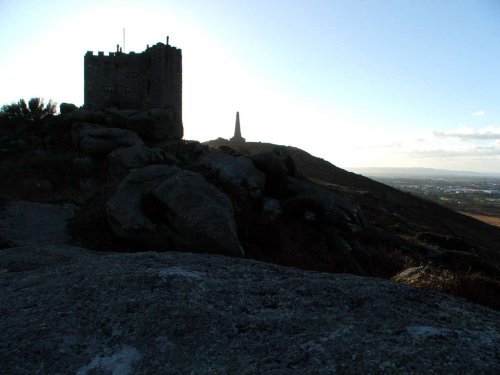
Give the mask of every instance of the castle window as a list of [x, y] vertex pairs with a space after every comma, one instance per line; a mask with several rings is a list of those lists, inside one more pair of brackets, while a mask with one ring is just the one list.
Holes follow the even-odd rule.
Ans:
[[150, 88], [151, 84], [149, 83], [151, 83], [149, 79], [148, 78], [147, 85], [147, 93], [148, 97], [150, 94]]
[[151, 58], [148, 58], [148, 68], [151, 68]]

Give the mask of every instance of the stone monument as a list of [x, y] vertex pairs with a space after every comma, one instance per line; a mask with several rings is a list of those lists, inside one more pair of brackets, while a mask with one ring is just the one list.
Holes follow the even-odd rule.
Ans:
[[230, 139], [231, 142], [240, 143], [244, 143], [246, 139], [241, 136], [240, 120], [239, 117], [239, 112], [237, 112], [236, 115], [236, 119], [234, 136], [231, 138]]

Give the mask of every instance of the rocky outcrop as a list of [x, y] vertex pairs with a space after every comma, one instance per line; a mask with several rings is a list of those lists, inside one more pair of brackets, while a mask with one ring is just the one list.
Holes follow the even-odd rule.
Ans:
[[78, 149], [83, 153], [95, 157], [104, 157], [114, 150], [121, 147], [141, 146], [145, 143], [139, 138], [137, 134], [129, 130], [116, 128], [107, 128], [89, 124], [82, 124], [75, 127], [73, 136], [73, 140]]
[[61, 115], [67, 115], [77, 110], [78, 108], [75, 104], [69, 103], [61, 103], [60, 106], [60, 111]]
[[209, 179], [216, 179], [224, 189], [230, 193], [244, 198], [249, 197], [253, 199], [259, 199], [264, 189], [266, 179], [263, 173], [258, 170], [250, 158], [243, 156], [234, 156], [221, 152], [211, 152], [203, 155], [199, 158], [196, 164], [197, 169]]
[[204, 180], [202, 176], [194, 172], [183, 170], [174, 166], [154, 165], [132, 171], [124, 180], [113, 197], [107, 203], [108, 222], [114, 233], [120, 238], [134, 241], [140, 245], [161, 250], [181, 250], [201, 252], [214, 252], [234, 256], [243, 256], [243, 251], [237, 239], [232, 205], [228, 197]]
[[449, 296], [402, 285], [386, 280], [338, 274], [311, 272], [253, 261], [210, 255], [150, 252], [129, 254], [97, 253], [75, 248], [47, 247], [30, 247], [0, 250], [0, 361], [3, 375], [32, 374], [314, 374], [381, 374], [392, 373], [415, 374], [499, 374], [500, 313]]
[[128, 174], [130, 170], [140, 168], [154, 164], [166, 164], [170, 165], [178, 162], [177, 159], [160, 148], [152, 148], [142, 145], [137, 145], [129, 147], [116, 149], [109, 154], [106, 159], [106, 166], [108, 177], [119, 179], [123, 178]]
[[61, 244], [68, 243], [70, 239], [67, 228], [67, 221], [75, 216], [78, 206], [69, 203], [61, 205], [22, 201], [9, 201], [0, 212], [0, 242], [5, 246], [15, 246], [38, 245]]
[[140, 136], [141, 138], [149, 143], [170, 139], [181, 139], [183, 136], [183, 126], [176, 121], [173, 111], [169, 109], [153, 108], [145, 110], [124, 110], [110, 109], [98, 111], [79, 108], [74, 108], [69, 104], [62, 105], [62, 115], [60, 121], [71, 124], [87, 123], [106, 128], [119, 128], [131, 130]]

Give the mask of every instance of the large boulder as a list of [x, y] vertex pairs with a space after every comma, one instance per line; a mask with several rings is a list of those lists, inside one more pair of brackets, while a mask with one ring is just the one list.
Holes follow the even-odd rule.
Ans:
[[0, 359], [2, 375], [37, 374], [317, 374], [500, 374], [500, 313], [450, 296], [403, 285], [387, 280], [342, 274], [328, 274], [278, 266], [249, 260], [202, 254], [162, 253], [98, 253], [76, 248], [46, 247], [31, 247], [0, 250]]
[[126, 129], [113, 128], [109, 128], [91, 124], [84, 123], [75, 126], [73, 130], [73, 141], [81, 152], [87, 155], [100, 158], [104, 157], [117, 148], [124, 147], [139, 146], [145, 144], [140, 137], [134, 132]]
[[63, 115], [67, 115], [77, 110], [78, 108], [75, 104], [69, 103], [61, 103], [60, 106], [60, 114]]
[[228, 197], [218, 190], [197, 173], [180, 169], [174, 166], [154, 165], [131, 171], [121, 184], [116, 193], [106, 204], [109, 223], [114, 233], [120, 238], [134, 241], [143, 246], [160, 250], [174, 250], [217, 253], [234, 256], [243, 256], [243, 251], [237, 239], [232, 205]]
[[198, 159], [196, 166], [207, 178], [215, 180], [227, 191], [232, 194], [235, 194], [244, 198], [249, 197], [256, 199], [260, 198], [264, 189], [266, 179], [264, 174], [257, 169], [250, 158], [243, 156], [234, 156], [218, 151], [220, 152], [212, 152], [204, 154]]
[[116, 149], [109, 154], [106, 159], [106, 165], [108, 177], [120, 179], [126, 176], [131, 169], [136, 169], [155, 164], [165, 164], [169, 165], [177, 163], [177, 159], [160, 148], [152, 148], [142, 145], [138, 145], [129, 147]]

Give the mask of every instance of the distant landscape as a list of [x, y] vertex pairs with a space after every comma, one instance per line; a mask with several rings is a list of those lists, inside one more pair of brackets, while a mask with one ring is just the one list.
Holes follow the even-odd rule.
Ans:
[[424, 168], [358, 168], [356, 172], [398, 189], [435, 202], [494, 226], [500, 227], [500, 174], [487, 174], [463, 171], [453, 171]]
[[500, 173], [486, 173], [470, 171], [461, 171], [441, 169], [429, 168], [392, 167], [387, 168], [385, 167], [361, 167], [359, 168], [350, 168], [353, 172], [364, 175], [368, 177], [412, 177], [416, 178], [445, 177], [479, 177], [500, 178]]

